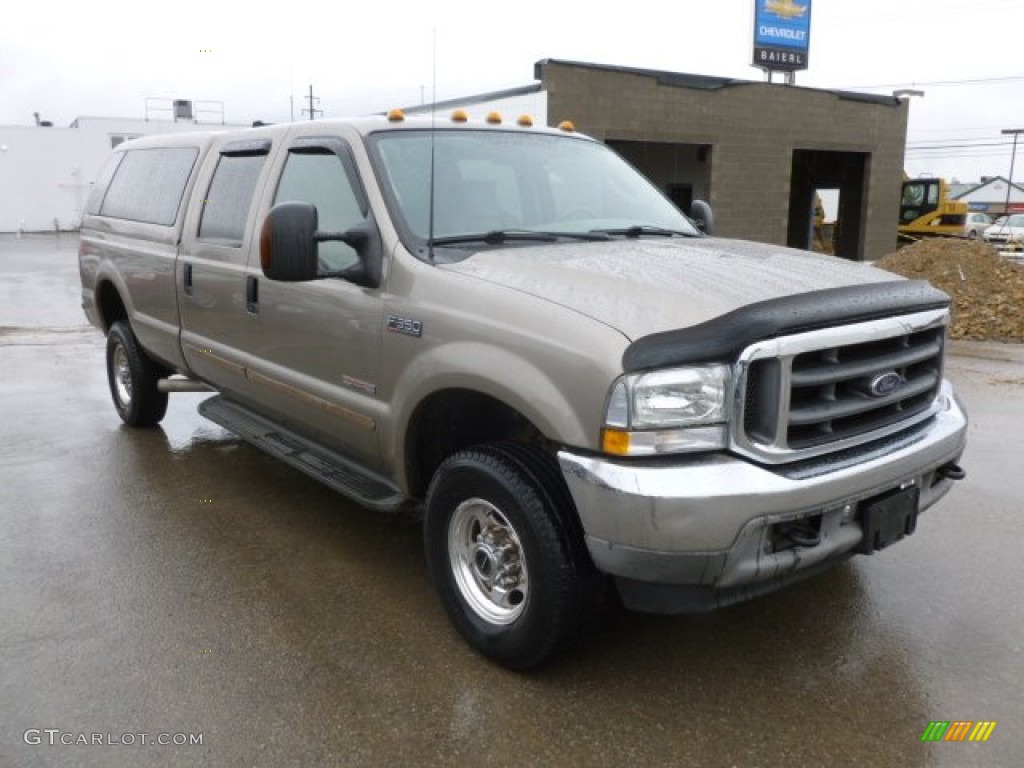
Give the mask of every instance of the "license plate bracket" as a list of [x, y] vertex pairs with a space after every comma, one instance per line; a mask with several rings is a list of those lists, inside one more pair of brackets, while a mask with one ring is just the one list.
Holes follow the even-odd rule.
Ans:
[[859, 505], [858, 517], [864, 535], [856, 551], [867, 555], [885, 548], [911, 534], [915, 531], [919, 505], [919, 487], [914, 487], [893, 491], [865, 501]]

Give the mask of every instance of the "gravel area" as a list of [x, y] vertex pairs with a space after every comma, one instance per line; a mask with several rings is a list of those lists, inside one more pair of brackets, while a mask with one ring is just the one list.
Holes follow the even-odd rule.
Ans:
[[951, 338], [988, 341], [1024, 342], [1024, 265], [1009, 257], [1001, 256], [990, 246], [972, 241], [934, 238], [905, 247], [878, 260], [877, 266], [910, 278], [927, 280], [953, 298], [953, 314], [950, 332]]

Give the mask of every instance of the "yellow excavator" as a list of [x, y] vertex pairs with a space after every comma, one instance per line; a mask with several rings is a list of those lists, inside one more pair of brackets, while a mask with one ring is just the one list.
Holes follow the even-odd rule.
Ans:
[[917, 178], [903, 181], [898, 232], [899, 243], [903, 245], [915, 242], [927, 237], [943, 236], [948, 237], [964, 237], [968, 205], [965, 201], [950, 200], [945, 180], [938, 178]]

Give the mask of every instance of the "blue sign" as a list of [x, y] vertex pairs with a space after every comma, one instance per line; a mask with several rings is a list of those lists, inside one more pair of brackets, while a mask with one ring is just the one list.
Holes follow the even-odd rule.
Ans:
[[755, 0], [754, 41], [754, 65], [773, 71], [790, 71], [807, 68], [807, 62], [810, 38], [811, 0]]

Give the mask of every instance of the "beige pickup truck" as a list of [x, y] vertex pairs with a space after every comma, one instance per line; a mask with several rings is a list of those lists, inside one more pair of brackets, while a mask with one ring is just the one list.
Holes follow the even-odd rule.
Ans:
[[114, 407], [129, 426], [154, 426], [165, 414], [169, 392], [209, 388], [217, 393], [199, 405], [202, 415], [368, 507], [423, 515], [427, 562], [443, 603], [457, 629], [477, 651], [511, 668], [535, 667], [578, 640], [603, 598], [616, 593], [632, 609], [659, 612], [703, 611], [770, 591], [847, 559], [887, 547], [914, 531], [918, 516], [961, 478], [966, 418], [943, 374], [949, 299], [934, 288], [861, 264], [780, 247], [712, 238], [710, 209], [699, 203], [689, 219], [610, 149], [564, 125], [554, 130], [491, 115], [477, 125], [459, 114], [414, 122], [397, 113], [385, 117], [144, 138], [119, 145], [97, 183], [83, 220], [80, 255], [84, 310], [108, 338], [106, 364]]

